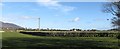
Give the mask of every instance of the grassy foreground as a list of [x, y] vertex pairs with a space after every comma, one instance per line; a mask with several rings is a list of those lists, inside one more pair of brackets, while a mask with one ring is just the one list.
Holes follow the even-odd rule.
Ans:
[[62, 49], [60, 48], [65, 49], [71, 49], [75, 48], [88, 49], [103, 49], [101, 48], [108, 49], [119, 49], [118, 44], [118, 39], [113, 37], [55, 37], [41, 36], [36, 36], [23, 34], [16, 32], [6, 32], [2, 33], [2, 45], [3, 49], [11, 49], [9, 48], [16, 49], [21, 49], [19, 48], [23, 49], [27, 49], [28, 47], [28, 49], [32, 48], [30, 49], [37, 48], [35, 49], [39, 48], [37, 49], [42, 48], [48, 48], [49, 46], [49, 49], [52, 48], [57, 49], [55, 48], [59, 49], [57, 48]]

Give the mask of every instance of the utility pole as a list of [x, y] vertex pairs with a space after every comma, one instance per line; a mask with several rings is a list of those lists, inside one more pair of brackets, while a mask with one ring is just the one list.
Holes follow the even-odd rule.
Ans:
[[38, 18], [38, 30], [40, 30], [40, 18]]

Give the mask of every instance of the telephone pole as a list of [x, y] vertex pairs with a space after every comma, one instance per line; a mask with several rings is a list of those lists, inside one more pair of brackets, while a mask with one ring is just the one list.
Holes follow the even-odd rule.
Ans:
[[38, 30], [40, 30], [40, 18], [38, 18]]

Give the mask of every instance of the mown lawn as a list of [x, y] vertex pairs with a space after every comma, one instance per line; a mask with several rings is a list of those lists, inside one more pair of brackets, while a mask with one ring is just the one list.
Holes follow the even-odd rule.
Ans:
[[23, 34], [16, 32], [6, 32], [2, 33], [2, 45], [3, 49], [19, 49], [17, 48], [22, 49], [30, 49], [37, 48], [35, 49], [44, 48], [50, 48], [48, 49], [52, 48], [57, 49], [55, 48], [59, 49], [57, 48], [62, 49], [72, 49], [76, 48], [87, 49], [104, 49], [102, 48], [107, 49], [119, 49], [118, 43], [118, 39], [113, 37], [55, 37], [41, 36], [36, 36]]

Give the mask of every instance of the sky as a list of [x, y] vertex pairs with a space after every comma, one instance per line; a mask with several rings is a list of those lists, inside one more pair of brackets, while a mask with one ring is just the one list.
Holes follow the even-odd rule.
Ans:
[[111, 15], [113, 14], [107, 13], [102, 12], [103, 6], [106, 2], [61, 2], [49, 0], [43, 2], [37, 1], [39, 2], [4, 2], [0, 3], [0, 6], [2, 6], [1, 12], [0, 13], [2, 13], [0, 18], [1, 18], [0, 21], [6, 22], [13, 23], [26, 28], [26, 27], [29, 28], [38, 28], [38, 18], [40, 18], [40, 28], [43, 29], [49, 28], [52, 29], [71, 29], [73, 28], [86, 30], [87, 29], [92, 29], [105, 30], [113, 28], [111, 22], [111, 20], [106, 20], [109, 19], [110, 19], [115, 16]]

